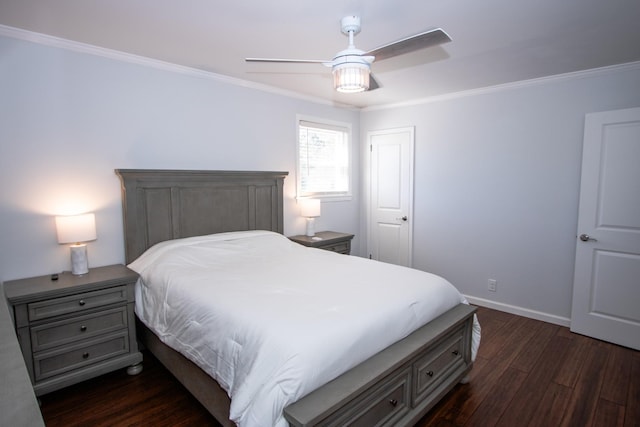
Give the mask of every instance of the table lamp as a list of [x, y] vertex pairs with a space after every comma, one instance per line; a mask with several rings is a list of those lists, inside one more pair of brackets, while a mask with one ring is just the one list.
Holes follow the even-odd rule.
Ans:
[[87, 248], [84, 242], [96, 240], [96, 236], [95, 217], [94, 213], [87, 213], [87, 214], [64, 216], [56, 216], [56, 224], [58, 243], [63, 244], [72, 243], [70, 246], [71, 254], [72, 275], [82, 275], [88, 273], [88, 267]]
[[301, 216], [306, 217], [307, 221], [306, 236], [313, 237], [315, 234], [315, 226], [314, 224], [315, 218], [321, 216], [321, 203], [320, 199], [300, 199], [301, 207]]

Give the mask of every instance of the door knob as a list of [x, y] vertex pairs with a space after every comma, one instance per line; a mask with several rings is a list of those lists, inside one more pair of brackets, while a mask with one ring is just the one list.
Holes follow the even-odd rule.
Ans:
[[585, 242], [589, 241], [593, 241], [595, 242], [598, 240], [594, 238], [593, 238], [586, 234], [581, 234], [579, 237], [581, 241]]
[[398, 220], [407, 221], [408, 219], [408, 218], [406, 215], [400, 218], [396, 218], [396, 220]]

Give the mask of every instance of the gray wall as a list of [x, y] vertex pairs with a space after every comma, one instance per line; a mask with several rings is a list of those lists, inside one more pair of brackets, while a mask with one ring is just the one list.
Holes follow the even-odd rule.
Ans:
[[[585, 113], [640, 106], [640, 63], [627, 66], [529, 82], [403, 107], [363, 111], [360, 123], [363, 147], [363, 183], [368, 179], [368, 164], [365, 147], [367, 131], [409, 126], [416, 126], [413, 266], [444, 276], [473, 300], [482, 304], [565, 324], [570, 317], [581, 165], [584, 117]], [[497, 292], [489, 292], [486, 285], [489, 278], [498, 280]]]
[[[355, 233], [354, 253], [366, 254], [366, 186], [368, 173], [366, 131], [409, 126], [416, 127], [414, 242], [414, 267], [443, 275], [475, 302], [565, 324], [570, 315], [584, 113], [640, 106], [640, 64], [508, 86], [407, 106], [357, 112], [230, 84], [205, 75], [163, 66], [143, 65], [0, 36], [0, 281], [70, 269], [68, 247], [56, 243], [53, 215], [86, 209], [96, 212], [98, 240], [89, 244], [90, 267], [124, 262], [119, 182], [113, 168], [163, 168], [267, 170], [286, 170], [291, 173], [285, 184], [285, 234], [303, 233], [305, 224], [295, 203], [295, 121], [297, 113], [350, 123], [362, 144], [354, 159], [355, 182], [354, 201], [325, 203], [316, 227]], [[492, 293], [486, 289], [489, 277], [498, 280], [498, 292]]]
[[[139, 65], [109, 58], [0, 36], [0, 280], [46, 274], [70, 269], [69, 248], [56, 242], [54, 215], [84, 211], [95, 211], [98, 239], [88, 244], [90, 267], [124, 262], [119, 180], [112, 170], [119, 168], [217, 169], [226, 170], [282, 170], [291, 173], [285, 181], [285, 234], [304, 233], [305, 223], [295, 202], [295, 173], [296, 113], [352, 123], [355, 139], [359, 139], [358, 112], [224, 83], [204, 74], [168, 71], [159, 67]], [[324, 203], [322, 215], [317, 221], [317, 230], [330, 229], [356, 233], [359, 227], [358, 178], [356, 173], [354, 201]], [[357, 156], [354, 160], [355, 171], [360, 168]]]

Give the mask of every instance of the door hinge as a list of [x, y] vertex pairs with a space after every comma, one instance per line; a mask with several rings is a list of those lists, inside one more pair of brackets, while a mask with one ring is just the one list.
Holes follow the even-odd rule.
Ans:
[[370, 152], [372, 152], [373, 148], [372, 144], [370, 144]]

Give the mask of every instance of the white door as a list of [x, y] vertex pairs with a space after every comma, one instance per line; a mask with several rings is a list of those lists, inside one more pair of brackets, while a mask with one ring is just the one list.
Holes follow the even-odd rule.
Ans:
[[585, 121], [581, 186], [577, 238], [571, 330], [575, 332], [640, 350], [640, 108], [588, 114]]
[[370, 193], [368, 249], [370, 258], [385, 262], [406, 266], [411, 266], [412, 258], [412, 229], [413, 167], [414, 127], [368, 132], [368, 138], [370, 145]]

